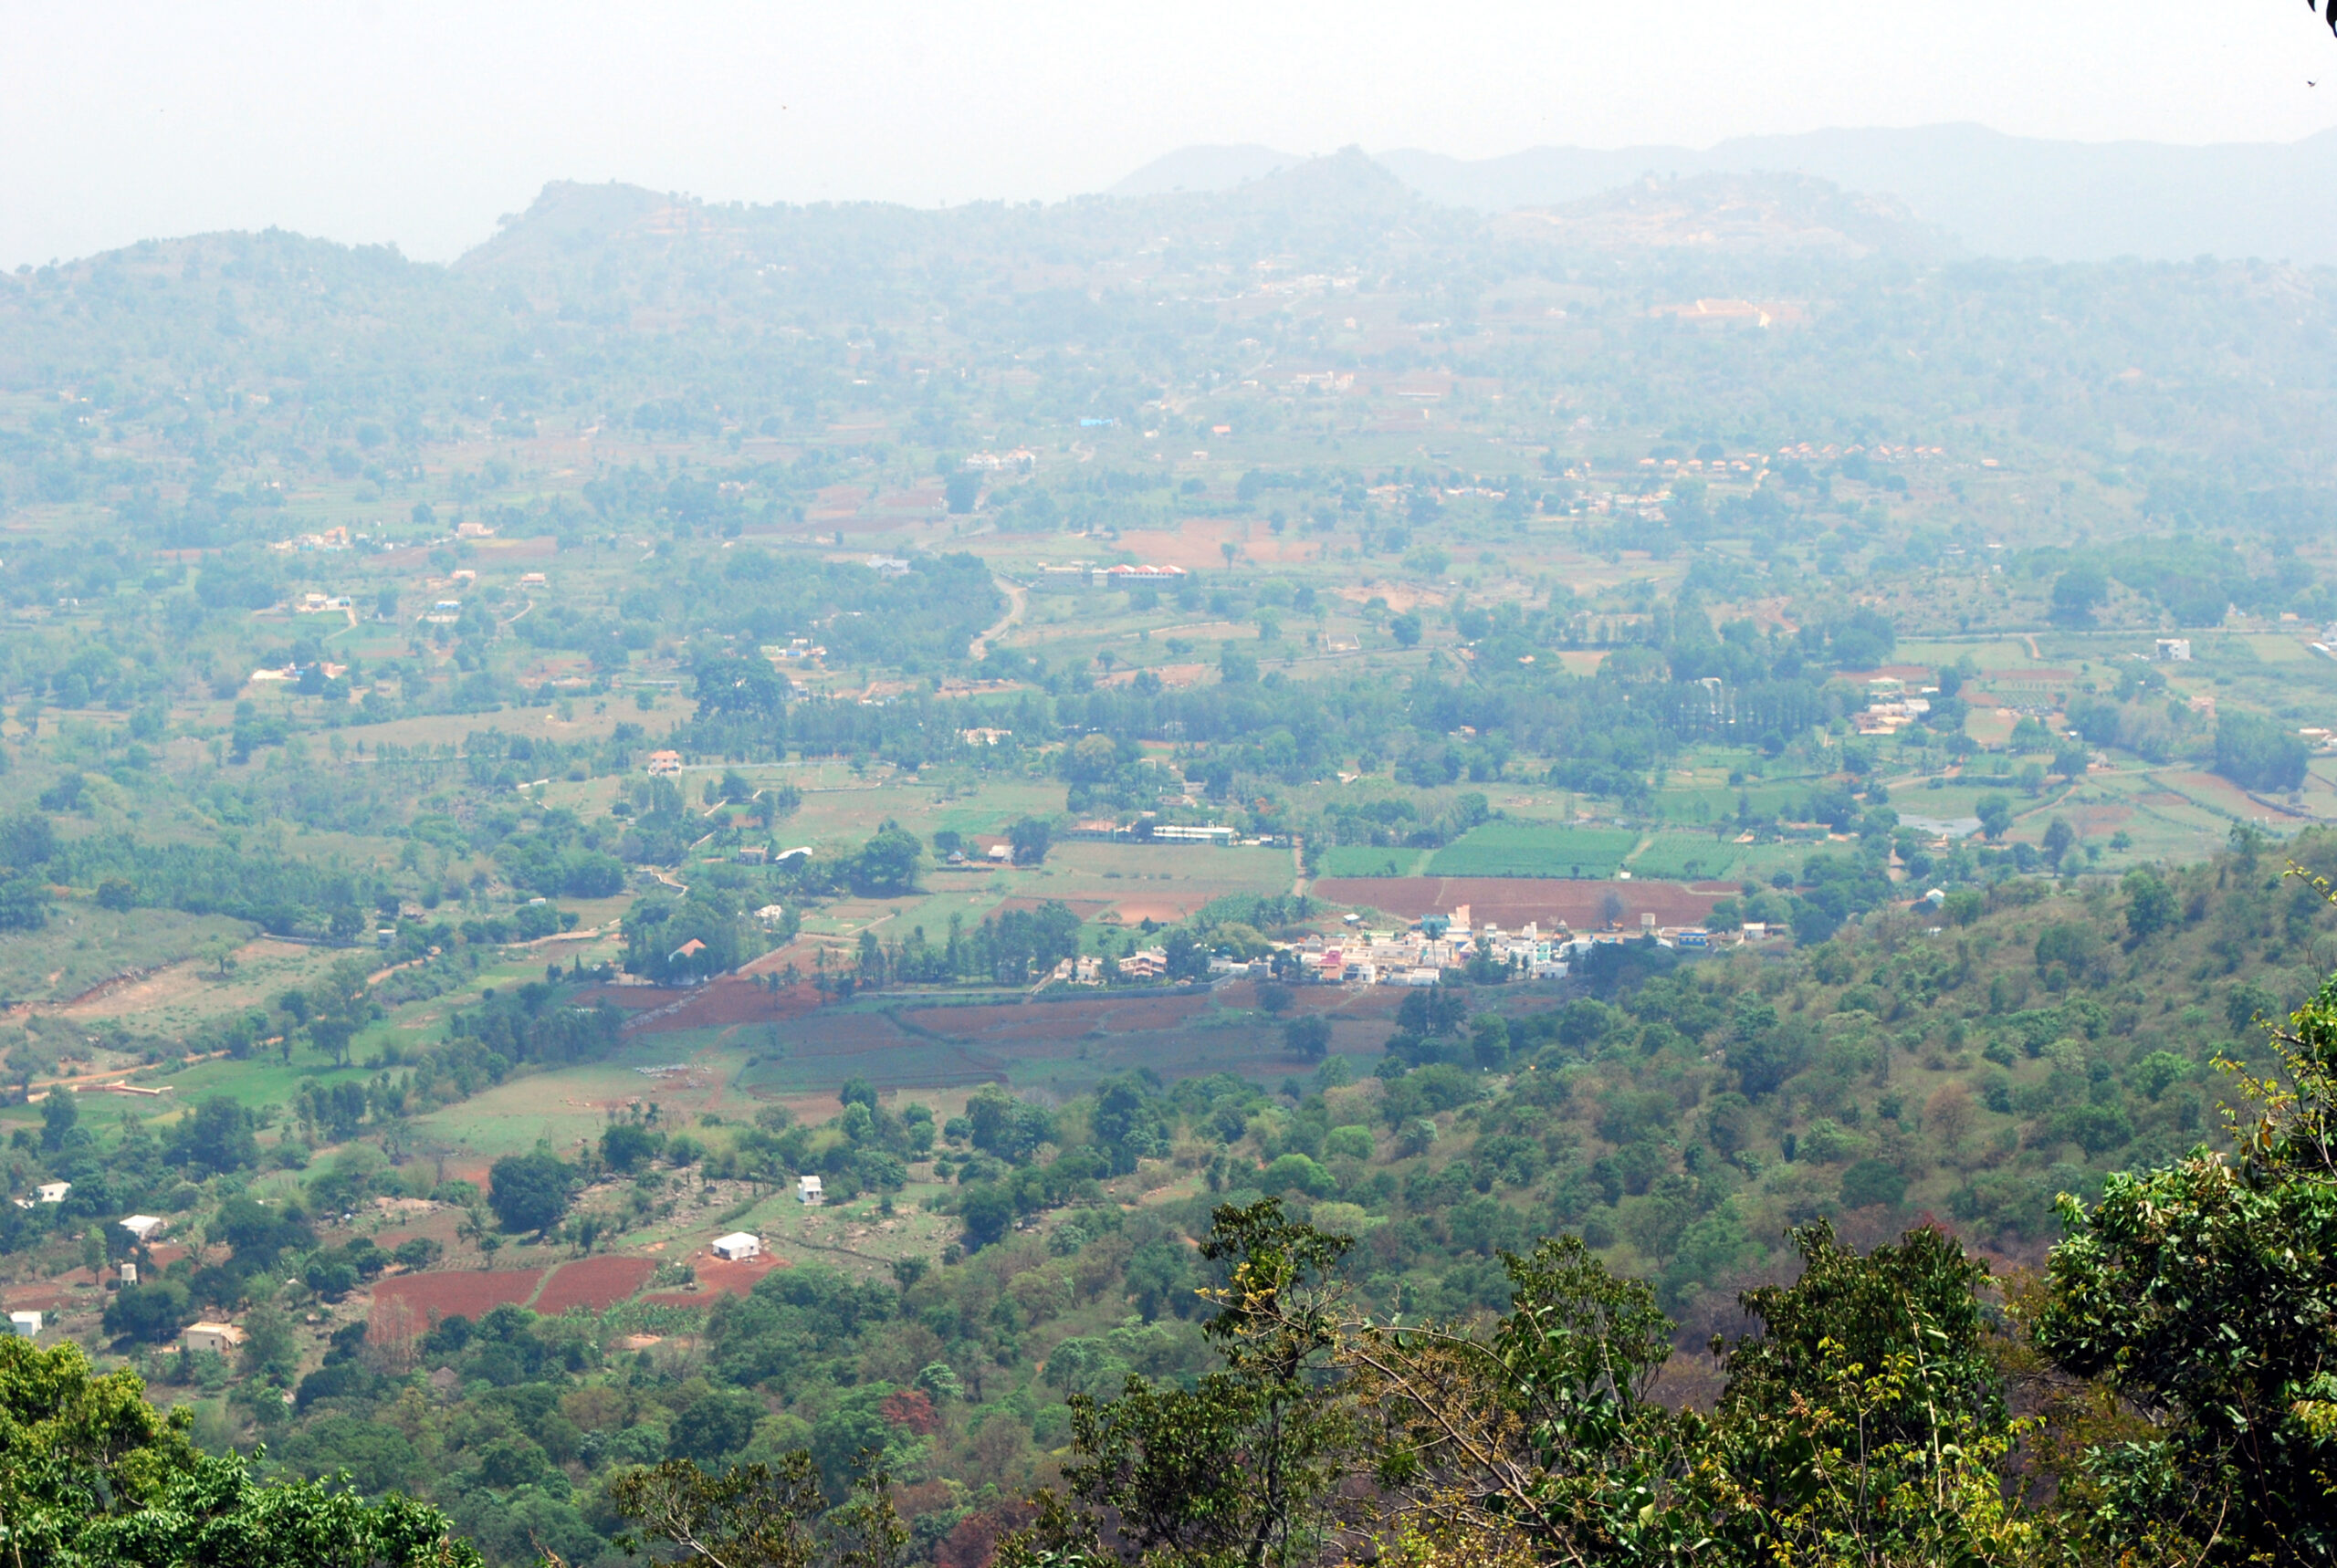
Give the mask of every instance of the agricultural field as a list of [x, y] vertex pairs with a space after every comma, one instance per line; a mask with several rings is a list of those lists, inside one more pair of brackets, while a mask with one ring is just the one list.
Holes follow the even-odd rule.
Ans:
[[[2059, 269], [2066, 336], [2038, 337], [2034, 283], [1976, 269], [1639, 251], [1595, 266], [1360, 183], [1292, 200], [1279, 176], [1241, 194], [917, 216], [914, 243], [859, 208], [758, 212], [562, 187], [452, 269], [273, 235], [172, 241], [0, 281], [0, 1298], [193, 1411], [205, 1446], [435, 1498], [508, 1562], [617, 1563], [594, 1490], [628, 1464], [881, 1451], [902, 1462], [922, 1561], [969, 1563], [1072, 1442], [1066, 1397], [1202, 1370], [1197, 1242], [1218, 1203], [1264, 1199], [1360, 1238], [1351, 1285], [1376, 1310], [1467, 1319], [1509, 1303], [1500, 1256], [1562, 1229], [1653, 1291], [1679, 1331], [1669, 1387], [1690, 1388], [1742, 1290], [1793, 1274], [1785, 1227], [1825, 1217], [1862, 1248], [1927, 1218], [2004, 1264], [2038, 1260], [2053, 1202], [2216, 1135], [2213, 1061], [2318, 984], [2329, 915], [2275, 875], [2291, 853], [2329, 871], [2337, 727], [2337, 506], [2303, 420], [2325, 381], [2311, 284], [2233, 268]], [[1797, 299], [1774, 335], [1651, 319], [1662, 298], [1734, 298]], [[1390, 945], [1407, 985], [1321, 980], [1360, 929]], [[205, 1315], [253, 1327], [258, 1349], [216, 1364], [173, 1348]], [[1524, 926], [1616, 939], [1535, 980]], [[2002, 362], [2083, 407], [1998, 409]], [[2058, 430], [2151, 430], [2118, 464]], [[1710, 949], [1635, 939], [1645, 926], [1710, 928]], [[2152, 367], [2101, 403], [2101, 366]], [[2213, 352], [2166, 321], [2227, 324]]]
[[1425, 871], [1430, 874], [1447, 877], [1482, 877], [1492, 876], [1599, 878], [1611, 875], [1640, 844], [1640, 835], [1630, 831], [1564, 827], [1528, 822], [1496, 822], [1478, 827], [1432, 855]]

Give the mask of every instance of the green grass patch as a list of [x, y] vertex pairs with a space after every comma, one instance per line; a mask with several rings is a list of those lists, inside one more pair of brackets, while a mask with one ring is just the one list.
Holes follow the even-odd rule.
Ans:
[[1730, 876], [1739, 857], [1739, 846], [1714, 839], [1711, 834], [1662, 833], [1629, 862], [1631, 872], [1637, 878], [1688, 881], [1719, 879]]
[[1404, 847], [1390, 848], [1358, 845], [1339, 845], [1322, 849], [1317, 857], [1318, 874], [1326, 877], [1401, 877], [1416, 874], [1424, 852]]
[[1640, 834], [1630, 830], [1566, 827], [1521, 821], [1495, 821], [1476, 828], [1431, 856], [1427, 871], [1431, 875], [1461, 877], [1610, 878], [1638, 844]]

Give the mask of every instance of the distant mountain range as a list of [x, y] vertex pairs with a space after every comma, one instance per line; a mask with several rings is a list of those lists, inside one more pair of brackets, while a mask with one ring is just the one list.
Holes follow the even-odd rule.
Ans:
[[[1421, 196], [1442, 204], [1496, 212], [1563, 206], [1653, 177], [1666, 183], [1710, 174], [1775, 173], [1816, 177], [1851, 191], [1897, 197], [1919, 222], [1951, 235], [1969, 253], [2095, 262], [2128, 256], [2154, 260], [2185, 259], [2203, 254], [2337, 266], [2337, 130], [2291, 143], [2239, 143], [2194, 147], [2134, 141], [2096, 144], [2015, 137], [1967, 123], [1903, 129], [1832, 130], [1799, 135], [1732, 139], [1705, 150], [1654, 145], [1608, 151], [1549, 146], [1474, 162], [1412, 149], [1375, 153], [1376, 161]], [[1118, 196], [1225, 190], [1309, 162], [1261, 145], [1189, 147], [1148, 164], [1112, 188]]]

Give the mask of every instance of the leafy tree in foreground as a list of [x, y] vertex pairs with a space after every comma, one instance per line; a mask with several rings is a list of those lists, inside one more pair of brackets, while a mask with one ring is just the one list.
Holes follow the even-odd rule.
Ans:
[[1708, 1427], [1690, 1433], [1695, 1471], [1688, 1489], [1723, 1560], [1750, 1563], [2014, 1564], [2043, 1560], [2049, 1542], [2043, 1525], [2007, 1495], [2013, 1446], [2026, 1428], [2009, 1419], [1977, 1292], [1988, 1270], [1944, 1233], [1923, 1226], [1863, 1256], [1839, 1245], [1823, 1220], [1792, 1233], [1805, 1267], [1794, 1285], [1756, 1288], [1739, 1299], [1762, 1332], [1722, 1347], [1726, 1383]]
[[1246, 1209], [1219, 1208], [1206, 1255], [1237, 1261], [1209, 1332], [1229, 1361], [1189, 1392], [1131, 1380], [1117, 1401], [1076, 1399], [1069, 1498], [1042, 1498], [1039, 1522], [1002, 1546], [1005, 1568], [1121, 1563], [1229, 1568], [1325, 1561], [1337, 1545], [1418, 1563], [2022, 1564], [2043, 1562], [2055, 1542], [2013, 1489], [2012, 1449], [2026, 1429], [2008, 1416], [1976, 1291], [1986, 1271], [1945, 1234], [1923, 1227], [1864, 1256], [1839, 1246], [1822, 1223], [1796, 1233], [1806, 1269], [1797, 1284], [1750, 1291], [1741, 1300], [1763, 1332], [1723, 1347], [1726, 1385], [1712, 1415], [1674, 1414], [1649, 1397], [1649, 1385], [1671, 1354], [1672, 1328], [1647, 1285], [1613, 1277], [1577, 1239], [1545, 1240], [1530, 1258], [1505, 1256], [1514, 1302], [1502, 1318], [1405, 1325], [1347, 1317], [1331, 1271], [1350, 1242], [1286, 1220], [1270, 1199]]
[[1530, 1258], [1504, 1257], [1514, 1296], [1514, 1311], [1486, 1333], [1451, 1324], [1365, 1326], [1343, 1350], [1361, 1400], [1374, 1410], [1375, 1479], [1430, 1538], [1470, 1541], [1480, 1552], [1511, 1533], [1559, 1561], [1636, 1556], [1655, 1559], [1681, 1545], [1684, 1521], [1672, 1503], [1679, 1470], [1678, 1428], [1670, 1413], [1648, 1397], [1649, 1385], [1671, 1353], [1671, 1327], [1648, 1285], [1614, 1277], [1578, 1238], [1543, 1240]]
[[2113, 1176], [2091, 1212], [2067, 1196], [2060, 1202], [2070, 1238], [2053, 1251], [2036, 1332], [2040, 1346], [2070, 1373], [2101, 1379], [2154, 1420], [2155, 1435], [2145, 1440], [2097, 1445], [2084, 1458], [2098, 1500], [2093, 1527], [2104, 1539], [2142, 1557], [2197, 1562], [2327, 1563], [2337, 1553], [2337, 977], [2332, 977], [2274, 1038], [2286, 1081], [2240, 1079], [2242, 1091], [2258, 1108], [2251, 1125], [2234, 1120], [2235, 1157], [2202, 1146], [2167, 1168]]
[[1275, 1199], [1218, 1208], [1202, 1256], [1231, 1267], [1227, 1285], [1203, 1293], [1221, 1309], [1203, 1330], [1224, 1355], [1225, 1369], [1203, 1376], [1192, 1389], [1157, 1386], [1131, 1375], [1121, 1397], [1106, 1402], [1074, 1395], [1072, 1403], [1076, 1458], [1064, 1472], [1078, 1511], [1056, 1500], [1029, 1534], [1006, 1545], [999, 1562], [1023, 1567], [1115, 1561], [1100, 1544], [1105, 1529], [1148, 1562], [1249, 1568], [1315, 1562], [1331, 1522], [1326, 1504], [1354, 1453], [1351, 1407], [1335, 1381], [1331, 1353], [1342, 1333], [1331, 1271], [1353, 1241], [1287, 1221]]
[[796, 1449], [773, 1467], [751, 1462], [714, 1476], [685, 1458], [614, 1476], [607, 1487], [610, 1505], [634, 1528], [618, 1542], [630, 1554], [646, 1550], [653, 1561], [706, 1564], [710, 1568], [810, 1568], [816, 1563], [840, 1568], [902, 1568], [908, 1536], [890, 1499], [891, 1479], [880, 1469], [865, 1469], [844, 1504], [829, 1511], [821, 1490], [821, 1472], [808, 1451]]
[[395, 1495], [378, 1504], [316, 1482], [257, 1483], [245, 1457], [203, 1455], [188, 1441], [185, 1406], [165, 1417], [145, 1402], [141, 1381], [127, 1370], [95, 1375], [77, 1345], [43, 1350], [20, 1338], [0, 1339], [0, 1559], [13, 1564], [215, 1565], [224, 1568], [476, 1568], [482, 1559], [467, 1543], [449, 1538], [447, 1520], [435, 1510]]

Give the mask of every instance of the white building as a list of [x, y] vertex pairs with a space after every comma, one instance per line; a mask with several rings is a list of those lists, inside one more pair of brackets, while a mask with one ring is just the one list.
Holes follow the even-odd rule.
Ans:
[[206, 1320], [193, 1323], [184, 1331], [183, 1344], [192, 1353], [210, 1352], [224, 1354], [230, 1354], [245, 1342], [245, 1331], [231, 1323]]
[[823, 1204], [824, 1200], [822, 1178], [815, 1175], [799, 1176], [798, 1189], [799, 1201], [807, 1206], [817, 1206]]
[[164, 1228], [166, 1222], [161, 1218], [140, 1214], [135, 1214], [120, 1221], [121, 1227], [131, 1232], [139, 1242], [145, 1243], [155, 1234]]
[[737, 1261], [760, 1256], [763, 1250], [760, 1237], [750, 1233], [736, 1232], [718, 1238], [711, 1243], [711, 1249], [717, 1257], [728, 1260]]
[[71, 1183], [63, 1181], [40, 1184], [37, 1189], [38, 1202], [45, 1204], [58, 1204], [63, 1202], [71, 1190]]
[[11, 1311], [8, 1315], [9, 1332], [12, 1335], [29, 1339], [37, 1336], [43, 1327], [44, 1316], [40, 1311]]
[[2188, 662], [2192, 660], [2192, 645], [2188, 639], [2173, 638], [2155, 640], [2155, 655], [2161, 662]]

